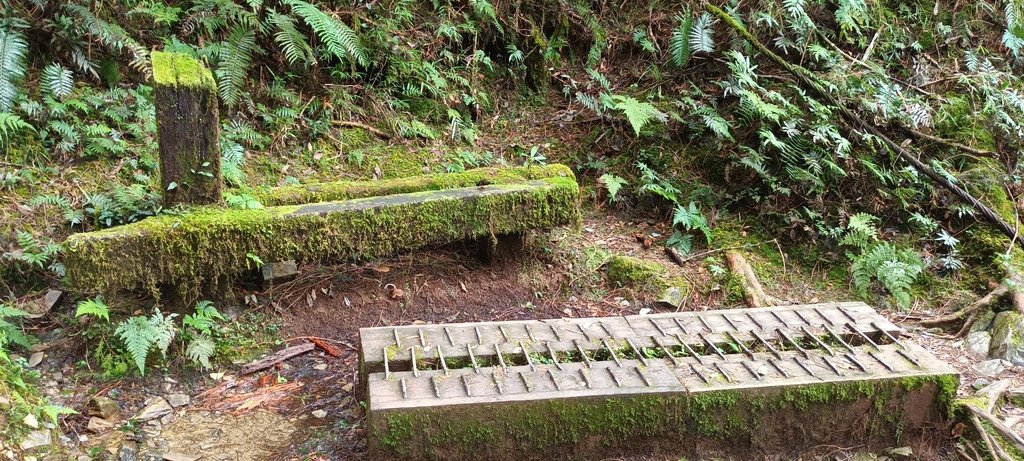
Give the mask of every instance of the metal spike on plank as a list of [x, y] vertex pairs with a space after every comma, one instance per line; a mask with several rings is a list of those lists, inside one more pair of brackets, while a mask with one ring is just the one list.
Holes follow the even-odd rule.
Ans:
[[467, 375], [463, 374], [462, 376], [461, 374], [461, 380], [463, 384], [467, 397], [471, 397], [473, 396]]
[[385, 380], [391, 380], [391, 374], [389, 365], [388, 352], [386, 346], [383, 351], [383, 364], [385, 372]]
[[716, 361], [713, 365], [717, 370], [727, 381], [727, 382], [731, 383], [735, 382], [731, 376], [722, 368], [720, 363]]
[[690, 334], [686, 327], [684, 326], [678, 317], [674, 317], [673, 320], [676, 325], [681, 330], [683, 334]]
[[619, 379], [615, 374], [612, 369], [613, 368], [605, 368], [605, 369], [610, 375], [616, 386], [617, 387], [622, 387], [622, 385]]
[[709, 339], [702, 333], [700, 333], [699, 336], [722, 360], [725, 360], [725, 356], [722, 350]]
[[525, 344], [521, 340], [519, 344], [521, 349], [527, 363], [531, 369], [531, 371], [536, 371], [536, 367], [532, 361], [529, 351]]
[[504, 325], [499, 325], [499, 330], [501, 333], [505, 342], [509, 342], [511, 341], [509, 336], [506, 330]]
[[592, 389], [593, 387], [588, 373], [586, 369], [580, 369], [578, 370], [580, 375], [582, 376], [584, 382], [587, 389]]
[[549, 324], [549, 326], [557, 341], [561, 342], [563, 340], [558, 332], [558, 328], [554, 325]]
[[643, 371], [640, 367], [634, 367], [634, 369], [644, 382], [647, 387], [652, 387], [653, 385], [651, 381], [648, 377]]
[[442, 346], [438, 344], [437, 349], [438, 355], [445, 375], [449, 375], [450, 371], [443, 353]]
[[579, 343], [579, 342], [574, 340], [573, 343], [579, 353], [587, 368], [592, 368], [591, 360], [585, 351]]
[[732, 329], [737, 330], [740, 328], [729, 316], [724, 313], [720, 314], [726, 321], [730, 326]]
[[551, 368], [547, 369], [547, 373], [554, 385], [557, 391], [561, 391], [562, 389], [555, 376], [555, 375]]
[[480, 373], [480, 368], [478, 365], [472, 349], [474, 349], [472, 345], [467, 344], [467, 349], [470, 360], [473, 368], [476, 373]]
[[811, 338], [821, 349], [825, 350], [828, 355], [833, 356], [835, 355], [834, 351], [825, 343], [822, 341], [815, 335], [809, 331], [805, 327], [801, 327], [801, 329], [805, 334], [807, 336]]
[[414, 377], [419, 377], [419, 371], [418, 366], [416, 361], [415, 346], [409, 347], [411, 362], [411, 367]]
[[808, 351], [803, 348], [792, 338], [781, 329], [777, 329], [778, 334], [793, 345], [804, 357], [809, 359], [810, 355]]
[[441, 398], [441, 393], [436, 376], [432, 376], [431, 381], [435, 395], [436, 398]]
[[422, 328], [418, 328], [418, 334], [421, 346], [421, 347], [426, 348], [427, 346]]
[[694, 364], [690, 364], [691, 371], [699, 377], [705, 384], [709, 384], [710, 385], [711, 383], [707, 376], [704, 375]]
[[763, 380], [763, 377], [754, 369], [752, 367], [747, 361], [741, 361], [741, 363], [746, 369], [755, 379], [760, 380], [758, 381]]
[[455, 342], [448, 327], [445, 327], [444, 330], [446, 336], [449, 341], [451, 346], [455, 346]]
[[612, 347], [608, 344], [607, 339], [602, 339], [602, 343], [605, 347], [616, 364], [621, 368], [622, 364], [620, 360], [615, 353]]
[[550, 342], [546, 343], [547, 350], [553, 362], [559, 370], [564, 370], [563, 365], [559, 362], [555, 351], [553, 350]]
[[401, 378], [400, 381], [401, 390], [403, 399], [408, 399], [408, 390], [405, 378]]
[[502, 353], [499, 346], [496, 342], [494, 345], [495, 350], [495, 354], [502, 369], [507, 369], [507, 365], [506, 364]]
[[586, 339], [587, 341], [591, 341], [592, 339], [584, 327], [583, 324], [579, 323], [581, 324], [577, 324], [577, 326], [580, 331]]
[[662, 336], [668, 336], [668, 335], [664, 330], [653, 318], [649, 317], [648, 316], [648, 321], [656, 328], [661, 335]]
[[654, 344], [662, 350], [666, 357], [670, 359], [674, 366], [678, 367], [680, 363], [678, 358], [673, 354], [671, 352], [657, 337], [651, 336], [651, 339]]
[[396, 327], [393, 331], [394, 338], [396, 345], [396, 347], [400, 349], [402, 347], [401, 344], [401, 340], [397, 329]]
[[641, 350], [635, 345], [631, 338], [626, 338], [626, 341], [636, 355], [639, 360], [645, 365], [643, 366], [649, 366], [649, 365]]
[[740, 340], [733, 335], [732, 332], [726, 332], [726, 335], [735, 343], [739, 346], [743, 353], [745, 353], [751, 360], [755, 359], [753, 352]]
[[527, 324], [526, 326], [525, 324], [525, 329], [529, 338], [531, 339], [529, 340], [533, 342], [537, 341], [529, 324]]
[[483, 343], [482, 335], [479, 327], [474, 327], [475, 332], [478, 344], [482, 345]]
[[502, 387], [501, 380], [496, 373], [492, 373], [491, 376], [499, 395], [504, 394], [503, 385]]

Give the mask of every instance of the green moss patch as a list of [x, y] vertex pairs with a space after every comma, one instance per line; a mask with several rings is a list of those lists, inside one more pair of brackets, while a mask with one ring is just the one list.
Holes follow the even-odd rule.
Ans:
[[82, 291], [102, 291], [143, 286], [155, 291], [159, 284], [168, 282], [191, 294], [205, 282], [239, 273], [253, 266], [254, 255], [263, 261], [286, 260], [314, 261], [332, 259], [365, 259], [386, 256], [405, 250], [483, 236], [505, 234], [577, 223], [580, 218], [577, 183], [570, 177], [556, 177], [525, 184], [499, 185], [489, 188], [494, 193], [456, 196], [453, 192], [427, 192], [300, 206], [283, 206], [252, 210], [227, 210], [215, 207], [203, 207], [184, 214], [153, 217], [137, 223], [96, 232], [76, 234], [67, 239], [67, 284]]
[[494, 184], [507, 184], [521, 182], [528, 180], [557, 177], [574, 178], [572, 171], [564, 165], [553, 164], [548, 166], [500, 168], [478, 168], [459, 173], [424, 175], [377, 181], [344, 181], [286, 186], [261, 190], [255, 194], [264, 205], [272, 206], [344, 200], [376, 196], [435, 190], [440, 190]]
[[667, 272], [665, 268], [659, 264], [628, 256], [620, 255], [614, 255], [607, 261], [606, 266], [607, 276], [609, 281], [620, 286], [644, 286], [661, 285], [665, 282], [661, 281]]
[[205, 89], [217, 92], [216, 83], [210, 70], [205, 67], [200, 61], [186, 54], [171, 52], [164, 52], [154, 51], [151, 55], [154, 81], [156, 85]]

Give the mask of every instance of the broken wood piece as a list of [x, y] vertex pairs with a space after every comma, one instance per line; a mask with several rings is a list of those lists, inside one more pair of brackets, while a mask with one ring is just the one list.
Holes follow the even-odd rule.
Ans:
[[363, 129], [380, 137], [384, 139], [389, 139], [392, 137], [390, 135], [376, 128], [369, 125], [364, 124], [360, 122], [353, 121], [337, 120], [333, 120], [332, 123], [333, 125], [341, 127], [350, 127]]
[[283, 349], [268, 357], [254, 361], [248, 364], [243, 368], [242, 373], [244, 375], [250, 374], [270, 367], [284, 361], [295, 357], [301, 355], [314, 349], [317, 346], [312, 342], [307, 342]]
[[339, 348], [320, 338], [310, 337], [309, 340], [326, 353], [331, 356], [336, 358], [340, 356], [342, 351]]
[[684, 266], [686, 261], [678, 250], [668, 246], [665, 247], [665, 252], [676, 264], [680, 266]]
[[764, 290], [752, 268], [739, 251], [731, 250], [725, 251], [725, 257], [728, 268], [739, 280], [744, 296], [745, 303], [750, 307], [760, 307], [789, 304], [787, 302], [774, 297], [767, 294]]

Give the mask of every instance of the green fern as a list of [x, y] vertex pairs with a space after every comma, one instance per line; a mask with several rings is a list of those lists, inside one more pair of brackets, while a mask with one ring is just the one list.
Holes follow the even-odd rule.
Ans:
[[637, 135], [639, 136], [641, 129], [653, 121], [657, 121], [663, 123], [667, 121], [667, 115], [659, 110], [649, 103], [639, 101], [634, 98], [627, 96], [616, 95], [612, 97], [615, 104], [614, 108], [620, 111], [624, 114]]
[[211, 368], [210, 359], [215, 354], [215, 343], [206, 333], [197, 335], [190, 340], [186, 348], [185, 352], [188, 358], [194, 362], [199, 364], [205, 369]]
[[876, 226], [879, 218], [867, 213], [858, 213], [851, 216], [847, 225], [847, 230], [840, 242], [840, 244], [862, 250], [878, 239], [878, 230]]
[[625, 179], [610, 173], [606, 173], [599, 178], [599, 180], [606, 188], [608, 192], [609, 201], [614, 202], [616, 199], [618, 193], [622, 187], [628, 183]]
[[271, 11], [268, 16], [269, 21], [276, 29], [274, 36], [275, 42], [279, 45], [287, 60], [290, 64], [294, 65], [298, 63], [311, 64], [314, 62], [313, 50], [309, 44], [306, 35], [297, 28], [294, 20], [289, 16]]
[[[28, 51], [28, 45], [22, 34], [14, 30], [0, 28], [0, 113], [5, 113], [10, 111], [19, 93], [18, 86], [25, 75], [26, 69], [25, 57]], [[4, 140], [3, 119], [0, 117], [0, 143]]]
[[41, 84], [44, 92], [58, 99], [62, 99], [70, 95], [74, 87], [74, 80], [72, 72], [57, 63], [52, 63], [44, 69], [41, 78]]
[[910, 292], [911, 287], [924, 268], [924, 264], [919, 255], [911, 249], [901, 248], [899, 249], [887, 242], [878, 242], [873, 244], [857, 257], [853, 258], [851, 269], [854, 286], [862, 296], [867, 296], [868, 290], [876, 279], [893, 297], [899, 306], [906, 308], [910, 306], [912, 299]]
[[177, 314], [163, 315], [158, 309], [151, 317], [135, 316], [126, 319], [119, 323], [114, 334], [120, 339], [139, 370], [140, 374], [144, 375], [146, 362], [151, 350], [156, 347], [164, 356], [176, 333], [176, 329], [173, 319]]
[[364, 45], [358, 35], [348, 26], [323, 12], [316, 6], [301, 0], [284, 0], [284, 3], [292, 8], [292, 12], [303, 19], [306, 24], [310, 27], [326, 49], [327, 54], [336, 58], [343, 62], [353, 62], [364, 66], [368, 65], [370, 60]]
[[0, 145], [5, 145], [20, 131], [25, 130], [34, 131], [33, 127], [18, 116], [17, 115], [5, 112], [0, 112]]
[[673, 31], [669, 43], [670, 62], [677, 67], [683, 67], [690, 60], [692, 53], [689, 39], [689, 35], [693, 24], [693, 20], [689, 11], [684, 15], [677, 15], [676, 20], [679, 24]]
[[109, 309], [100, 296], [94, 299], [82, 301], [78, 303], [75, 316], [76, 318], [84, 316], [91, 316], [109, 321]]
[[220, 49], [220, 59], [216, 70], [218, 87], [221, 97], [227, 105], [233, 106], [239, 101], [244, 83], [247, 79], [256, 46], [256, 34], [254, 30], [242, 26], [234, 29]]

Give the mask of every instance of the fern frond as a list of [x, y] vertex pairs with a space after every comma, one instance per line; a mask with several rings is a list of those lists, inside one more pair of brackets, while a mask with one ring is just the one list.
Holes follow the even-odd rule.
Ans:
[[714, 51], [713, 28], [713, 19], [710, 13], [705, 12], [693, 22], [689, 32], [689, 44], [693, 53], [710, 53]]
[[23, 130], [34, 130], [32, 126], [26, 122], [17, 115], [5, 112], [0, 112], [0, 145], [5, 145], [14, 135]]
[[75, 317], [88, 316], [92, 316], [109, 321], [109, 307], [103, 302], [102, 298], [96, 297], [98, 298], [79, 302], [77, 306]]
[[187, 347], [185, 352], [189, 359], [196, 363], [201, 365], [205, 369], [211, 368], [210, 359], [214, 354], [215, 350], [215, 343], [207, 334], [200, 334], [191, 339]]
[[148, 319], [142, 316], [133, 316], [119, 323], [114, 335], [120, 338], [129, 354], [138, 368], [141, 375], [144, 375], [146, 360], [154, 339], [156, 335]]
[[301, 0], [284, 0], [284, 3], [292, 8], [292, 12], [299, 16], [313, 31], [325, 48], [328, 54], [344, 62], [353, 62], [365, 66], [369, 64], [369, 57], [365, 47], [360, 38], [351, 28], [333, 17], [325, 13], [316, 6]]
[[293, 65], [297, 63], [310, 64], [315, 64], [312, 47], [309, 44], [306, 35], [298, 29], [293, 19], [289, 16], [273, 12], [269, 13], [269, 22], [277, 29], [274, 35], [274, 40], [281, 48], [288, 62]]
[[[25, 57], [28, 50], [28, 45], [21, 33], [11, 29], [0, 29], [0, 113], [10, 111], [18, 95], [18, 86], [25, 74], [26, 68]], [[0, 142], [4, 134], [0, 131]], [[4, 127], [0, 123], [0, 128]]]
[[239, 101], [243, 86], [248, 77], [248, 73], [256, 46], [256, 34], [254, 30], [244, 27], [236, 27], [220, 49], [220, 59], [216, 71], [218, 87], [221, 97], [227, 105], [233, 106]]
[[74, 79], [71, 70], [65, 68], [57, 63], [50, 63], [44, 70], [41, 77], [42, 88], [45, 93], [49, 94], [58, 99], [61, 99], [71, 94], [74, 86]]
[[639, 101], [634, 98], [627, 96], [616, 95], [612, 97], [615, 102], [614, 108], [623, 112], [636, 134], [639, 135], [642, 128], [652, 121], [658, 121], [664, 123], [667, 119], [667, 115], [659, 110], [649, 103]]
[[692, 28], [693, 22], [692, 17], [688, 11], [687, 14], [675, 17], [679, 24], [673, 31], [669, 43], [670, 62], [677, 67], [683, 67], [688, 62], [692, 55], [689, 38], [689, 34]]

